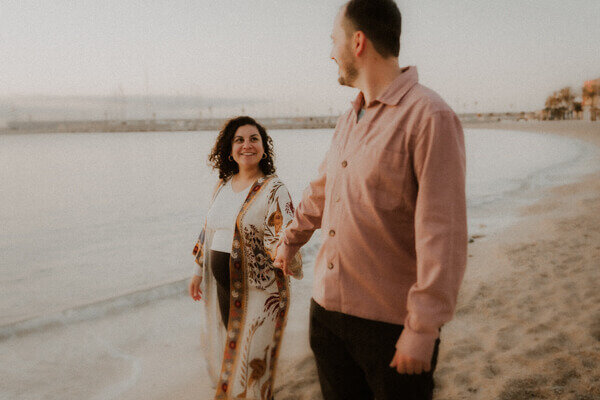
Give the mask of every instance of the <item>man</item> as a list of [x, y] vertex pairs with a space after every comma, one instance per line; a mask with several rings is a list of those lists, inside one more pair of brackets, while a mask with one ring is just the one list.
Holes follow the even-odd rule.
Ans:
[[416, 67], [400, 68], [398, 62], [401, 15], [393, 0], [351, 0], [342, 7], [334, 22], [332, 58], [339, 65], [339, 83], [361, 90], [349, 110], [339, 118], [329, 150], [316, 178], [305, 191], [295, 213], [295, 220], [286, 230], [278, 248], [275, 265], [285, 271], [292, 257], [317, 229], [322, 228], [322, 245], [315, 261], [315, 278], [310, 317], [310, 342], [316, 359], [320, 383], [325, 399], [431, 399], [434, 385], [433, 378], [441, 325], [451, 319], [465, 268], [467, 238], [465, 188], [465, 158], [463, 132], [456, 115], [437, 94], [418, 83]]

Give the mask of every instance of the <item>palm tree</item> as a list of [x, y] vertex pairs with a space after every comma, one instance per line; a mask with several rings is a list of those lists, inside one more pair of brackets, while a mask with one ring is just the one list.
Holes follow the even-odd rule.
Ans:
[[545, 104], [545, 110], [547, 114], [551, 120], [557, 118], [557, 110], [559, 103], [559, 101], [558, 94], [555, 92], [547, 98]]
[[572, 92], [570, 87], [565, 87], [560, 90], [558, 95], [559, 99], [561, 112], [563, 120], [565, 116], [565, 112], [568, 112], [569, 116], [569, 120], [571, 118], [573, 109], [573, 102], [575, 97]]
[[583, 88], [583, 95], [584, 97], [588, 97], [590, 100], [590, 106], [595, 108], [597, 100], [596, 99], [599, 94], [600, 96], [600, 85], [596, 84], [591, 84], [589, 85], [585, 85]]
[[573, 104], [573, 112], [576, 119], [581, 119], [582, 117], [582, 112], [583, 110], [582, 103], [578, 101], [575, 101]]
[[596, 120], [595, 115], [598, 105], [598, 103], [600, 96], [600, 79], [595, 81], [588, 82], [583, 86], [583, 90], [582, 101], [583, 105], [589, 106], [592, 118], [592, 120]]

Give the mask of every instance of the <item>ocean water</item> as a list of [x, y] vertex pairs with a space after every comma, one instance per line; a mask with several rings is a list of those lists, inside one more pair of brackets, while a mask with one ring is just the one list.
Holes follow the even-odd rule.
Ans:
[[[0, 136], [0, 338], [20, 330], [32, 329], [58, 319], [63, 322], [71, 318], [91, 318], [99, 309], [148, 300], [148, 296], [159, 296], [181, 288], [171, 285], [189, 276], [193, 266], [191, 250], [201, 226], [217, 175], [207, 166], [206, 159], [216, 136], [215, 132], [170, 132], [166, 133], [26, 134]], [[515, 220], [515, 206], [536, 200], [530, 194], [540, 187], [567, 182], [590, 168], [591, 150], [581, 142], [552, 135], [505, 131], [466, 130], [469, 225], [471, 232], [496, 229]], [[305, 186], [315, 174], [331, 140], [332, 130], [281, 131], [270, 131], [275, 144], [278, 175], [283, 179], [297, 204]]]

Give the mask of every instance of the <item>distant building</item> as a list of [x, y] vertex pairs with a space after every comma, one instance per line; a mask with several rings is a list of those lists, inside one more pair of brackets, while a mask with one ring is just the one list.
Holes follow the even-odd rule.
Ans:
[[591, 121], [595, 121], [600, 119], [600, 78], [597, 79], [586, 81], [583, 86], [582, 91], [582, 98], [583, 120]]
[[538, 110], [534, 112], [534, 119], [537, 120], [546, 120], [547, 118], [547, 111], [545, 110]]

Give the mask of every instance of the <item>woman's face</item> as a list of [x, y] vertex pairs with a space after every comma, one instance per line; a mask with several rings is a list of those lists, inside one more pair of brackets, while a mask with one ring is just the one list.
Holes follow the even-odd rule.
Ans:
[[259, 163], [263, 157], [264, 151], [262, 139], [258, 130], [254, 125], [245, 125], [238, 128], [233, 137], [231, 154], [234, 160], [241, 169], [248, 169], [257, 168]]

